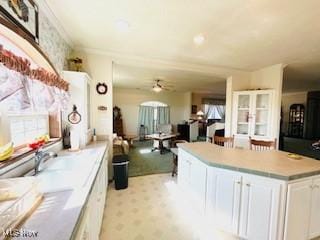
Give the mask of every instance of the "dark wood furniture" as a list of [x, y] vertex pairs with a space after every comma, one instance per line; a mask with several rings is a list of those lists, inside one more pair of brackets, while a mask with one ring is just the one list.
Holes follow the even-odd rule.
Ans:
[[123, 125], [122, 116], [121, 111], [119, 107], [115, 106], [113, 109], [113, 133], [116, 133], [118, 137], [119, 136], [123, 137], [124, 136]]
[[189, 124], [178, 124], [177, 126], [177, 130], [179, 134], [179, 135], [178, 139], [181, 140], [189, 141], [190, 139], [190, 128]]
[[255, 140], [250, 137], [249, 136], [250, 144], [250, 150], [261, 151], [276, 149], [276, 144], [277, 140], [271, 141]]
[[312, 139], [316, 140], [320, 139], [320, 91], [314, 91], [312, 92], [308, 92], [307, 97], [306, 119], [306, 132], [305, 137], [308, 139]]
[[293, 104], [290, 106], [289, 115], [288, 132], [288, 136], [291, 137], [301, 138], [303, 137], [304, 123], [305, 112], [305, 108], [303, 104]]
[[216, 136], [216, 135], [212, 138], [214, 138], [214, 144], [221, 146], [223, 146], [229, 148], [233, 148], [234, 144], [234, 137], [228, 137]]

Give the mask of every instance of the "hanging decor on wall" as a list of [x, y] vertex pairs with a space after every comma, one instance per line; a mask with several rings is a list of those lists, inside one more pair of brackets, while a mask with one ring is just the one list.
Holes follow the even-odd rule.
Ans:
[[69, 113], [68, 117], [68, 121], [72, 124], [77, 124], [81, 122], [81, 116], [77, 109], [77, 106], [75, 105], [73, 105], [73, 109], [71, 113]]
[[0, 0], [0, 15], [4, 17], [8, 21], [15, 25], [24, 32], [36, 42], [39, 43], [39, 28], [38, 11], [38, 7], [36, 3], [32, 0]]
[[107, 85], [104, 83], [98, 83], [96, 86], [96, 90], [98, 94], [103, 95], [105, 95], [107, 93], [108, 89]]
[[30, 65], [31, 65], [29, 61], [27, 59], [17, 56], [13, 53], [9, 51], [4, 49], [2, 45], [0, 45], [0, 63], [1, 63], [7, 68], [11, 70], [13, 70], [20, 73], [25, 76], [27, 76], [33, 79], [40, 81], [45, 84], [49, 86], [53, 86], [68, 92], [69, 83], [64, 80], [54, 73], [49, 72], [43, 68], [31, 69]]

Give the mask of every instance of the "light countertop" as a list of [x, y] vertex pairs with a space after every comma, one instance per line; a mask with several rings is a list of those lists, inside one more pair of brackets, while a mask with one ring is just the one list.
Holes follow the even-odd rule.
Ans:
[[[81, 178], [85, 177], [85, 184], [80, 187], [78, 186], [73, 189], [66, 189], [44, 192], [44, 199], [40, 205], [26, 221], [21, 227], [21, 228], [32, 231], [39, 231], [38, 239], [55, 240], [57, 239], [62, 240], [66, 240], [73, 239], [81, 221], [82, 216], [84, 213], [84, 209], [93, 186], [95, 179], [104, 157], [107, 152], [108, 146], [107, 142], [96, 142], [89, 145], [84, 149], [79, 152], [73, 153], [65, 150], [58, 153], [59, 157], [66, 157], [66, 161], [70, 160], [70, 157], [75, 156], [80, 165], [82, 161], [92, 161], [92, 165], [89, 170], [83, 169], [84, 174], [79, 174], [78, 177]], [[49, 184], [54, 187], [56, 181], [53, 181]], [[26, 239], [22, 237], [16, 239]], [[79, 179], [79, 181], [83, 181], [83, 179]]]
[[245, 149], [227, 148], [205, 142], [196, 142], [194, 143], [188, 143], [178, 144], [178, 147], [193, 155], [208, 165], [237, 171], [247, 173], [274, 178], [288, 181], [320, 174], [320, 161], [310, 158], [302, 156], [301, 160], [296, 160], [289, 158], [287, 152], [273, 150], [260, 152]]

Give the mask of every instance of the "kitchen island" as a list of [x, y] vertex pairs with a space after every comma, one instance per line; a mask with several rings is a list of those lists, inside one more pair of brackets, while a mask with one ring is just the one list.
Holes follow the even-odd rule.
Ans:
[[208, 143], [186, 143], [179, 145], [178, 185], [186, 193], [193, 205], [214, 227], [222, 229], [242, 239], [258, 240], [296, 240], [311, 239], [320, 235], [320, 162], [306, 157], [299, 159], [290, 159], [287, 152], [273, 151], [257, 152], [243, 149], [227, 148]]

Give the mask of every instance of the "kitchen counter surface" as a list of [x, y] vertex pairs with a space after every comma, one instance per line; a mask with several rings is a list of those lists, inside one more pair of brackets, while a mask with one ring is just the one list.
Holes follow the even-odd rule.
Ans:
[[193, 155], [208, 165], [221, 168], [233, 170], [241, 172], [274, 178], [288, 181], [320, 174], [320, 161], [310, 158], [301, 156], [303, 157], [299, 160], [290, 159], [287, 152], [277, 151], [274, 150], [261, 152], [243, 149], [229, 148], [222, 147], [217, 145], [205, 142], [197, 142], [195, 143], [188, 143], [178, 144], [178, 147]]
[[[80, 177], [79, 182], [84, 182], [83, 185], [72, 188], [63, 189], [44, 192], [44, 198], [42, 202], [39, 206], [20, 228], [30, 231], [38, 232], [38, 236], [37, 239], [54, 240], [65, 240], [74, 239], [82, 217], [86, 203], [91, 192], [97, 174], [100, 168], [103, 159], [107, 153], [108, 147], [107, 142], [95, 142], [78, 152], [70, 152], [65, 150], [58, 153], [59, 158], [60, 157], [65, 161], [71, 160], [74, 156], [81, 166], [83, 161], [90, 162], [90, 167], [87, 169], [83, 169], [83, 174], [76, 175], [76, 178]], [[56, 183], [55, 181], [51, 181], [50, 184], [53, 190]], [[17, 239], [26, 239], [23, 237], [18, 237]], [[48, 161], [55, 161], [53, 159]], [[68, 181], [67, 179], [63, 181]]]

